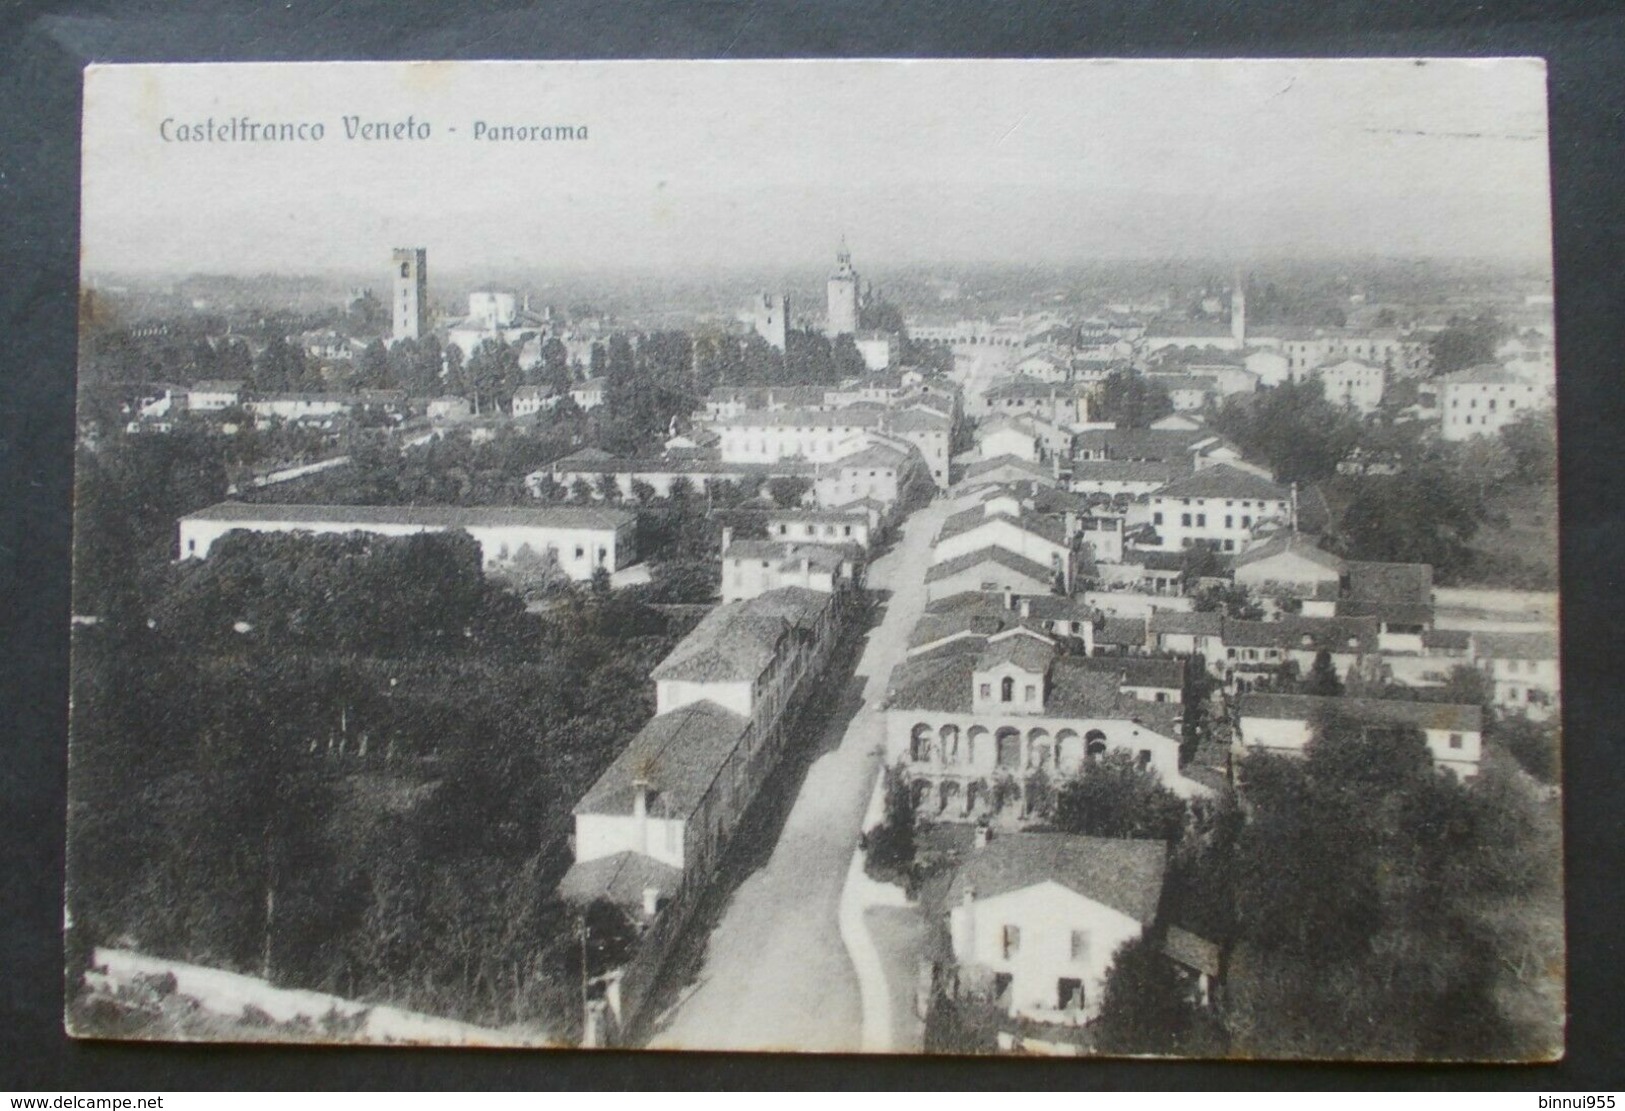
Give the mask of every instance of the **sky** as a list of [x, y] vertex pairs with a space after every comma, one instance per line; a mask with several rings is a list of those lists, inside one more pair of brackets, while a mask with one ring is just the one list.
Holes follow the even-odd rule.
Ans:
[[[1055, 263], [1121, 258], [1253, 259], [1334, 255], [1473, 256], [1549, 261], [1551, 236], [1544, 66], [1538, 59], [1142, 62], [1138, 61], [403, 63], [105, 66], [86, 71], [82, 258], [86, 273], [315, 273], [385, 266], [392, 246], [426, 246], [431, 269], [690, 271], [823, 265], [844, 234], [858, 264]], [[320, 143], [165, 143], [161, 126], [235, 118], [324, 124]], [[586, 142], [482, 142], [472, 138], [475, 123], [587, 127]], [[430, 123], [427, 141], [349, 141], [342, 117]]]

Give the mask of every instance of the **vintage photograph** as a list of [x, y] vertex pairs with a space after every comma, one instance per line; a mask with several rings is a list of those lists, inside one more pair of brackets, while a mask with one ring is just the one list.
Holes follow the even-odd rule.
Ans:
[[1565, 1010], [1554, 322], [1545, 66], [1538, 58], [1373, 60], [600, 62], [97, 65], [85, 70], [66, 943], [67, 1031], [104, 1039], [1100, 1057], [1546, 1062], [1563, 1055]]

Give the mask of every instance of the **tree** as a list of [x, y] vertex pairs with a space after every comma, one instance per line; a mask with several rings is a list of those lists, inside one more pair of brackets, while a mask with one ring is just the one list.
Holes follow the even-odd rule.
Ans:
[[888, 768], [885, 773], [886, 779], [882, 822], [867, 832], [866, 865], [882, 873], [893, 873], [905, 869], [913, 863], [916, 849], [914, 831], [915, 811], [907, 777], [900, 768]]
[[1346, 479], [1351, 496], [1337, 526], [1337, 542], [1349, 558], [1372, 561], [1430, 563], [1441, 581], [1450, 582], [1472, 563], [1471, 541], [1488, 515], [1482, 496], [1440, 461], [1424, 461], [1396, 475], [1365, 475]]
[[572, 377], [569, 365], [567, 348], [558, 337], [550, 335], [543, 343], [541, 348], [542, 364], [542, 385], [550, 395], [559, 395], [568, 392], [572, 384]]
[[1131, 370], [1121, 370], [1110, 373], [1099, 388], [1096, 419], [1116, 422], [1120, 428], [1145, 428], [1173, 411], [1173, 403], [1165, 388]]
[[1124, 749], [1113, 749], [1086, 762], [1080, 772], [1062, 785], [1056, 799], [1055, 824], [1061, 831], [1099, 837], [1171, 840], [1177, 837], [1185, 819], [1185, 804], [1164, 784], [1155, 769], [1139, 764], [1134, 754]]
[[799, 506], [813, 485], [809, 479], [792, 476], [780, 476], [769, 480], [768, 491], [777, 507], [787, 509]]
[[388, 350], [381, 339], [374, 339], [363, 350], [359, 359], [353, 383], [357, 388], [390, 388], [393, 384], [390, 379], [390, 362]]
[[1106, 974], [1101, 1010], [1094, 1026], [1096, 1048], [1109, 1053], [1138, 1054], [1172, 1054], [1182, 1052], [1198, 1017], [1188, 989], [1175, 965], [1160, 950], [1154, 935], [1144, 934], [1120, 945]]
[[1553, 482], [1557, 473], [1558, 459], [1554, 411], [1548, 409], [1530, 413], [1501, 428], [1500, 437], [1511, 458], [1513, 475], [1519, 482], [1529, 485], [1547, 485]]
[[1543, 784], [1557, 784], [1560, 778], [1561, 766], [1558, 728], [1554, 722], [1537, 723], [1519, 715], [1509, 715], [1494, 724], [1492, 737], [1499, 742], [1526, 772]]
[[1344, 689], [1329, 651], [1322, 649], [1316, 653], [1309, 673], [1303, 682], [1303, 694], [1325, 697], [1337, 697], [1343, 694]]
[[1445, 328], [1435, 334], [1429, 342], [1432, 373], [1437, 376], [1494, 360], [1495, 346], [1501, 331], [1500, 322], [1493, 312], [1486, 312], [1472, 318], [1453, 316]]
[[1338, 465], [1361, 440], [1360, 421], [1346, 408], [1327, 401], [1320, 379], [1310, 378], [1300, 382], [1290, 382], [1249, 395], [1235, 395], [1227, 399], [1211, 419], [1214, 428], [1235, 442], [1247, 458], [1266, 461], [1279, 483], [1312, 483], [1334, 475]]

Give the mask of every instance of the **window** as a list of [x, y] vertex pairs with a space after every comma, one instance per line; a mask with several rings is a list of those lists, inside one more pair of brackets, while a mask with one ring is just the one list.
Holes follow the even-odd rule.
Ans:
[[1459, 733], [1451, 733], [1448, 740], [1449, 748], [1453, 750], [1460, 750], [1463, 746], [1463, 736]]
[[1245, 528], [1250, 528], [1252, 524], [1252, 520], [1251, 516], [1244, 515], [1241, 519], [1242, 527]]
[[1160, 511], [1153, 514], [1153, 526], [1161, 526], [1163, 523], [1163, 515]]
[[983, 699], [987, 699], [991, 698], [991, 685], [987, 683], [980, 684], [980, 697]]
[[1224, 528], [1229, 529], [1234, 527], [1234, 518], [1230, 515], [1226, 515], [1224, 519]]
[[1018, 953], [1020, 949], [1021, 934], [1019, 926], [1006, 924], [1002, 930], [1001, 942], [1002, 954], [1006, 959], [1012, 957]]
[[197, 544], [195, 539], [188, 539], [188, 554], [195, 553]]
[[583, 546], [577, 545], [574, 550], [574, 558], [579, 560], [585, 557], [585, 550]]
[[1187, 513], [1181, 515], [1181, 527], [1190, 527], [1192, 522], [1191, 514]]
[[1197, 527], [1206, 527], [1206, 514], [1198, 514], [1196, 518]]
[[1138, 763], [1140, 767], [1144, 768], [1150, 765], [1152, 758], [1152, 751], [1147, 749], [1143, 749], [1138, 751]]
[[1036, 686], [1033, 684], [1027, 684], [1025, 687], [1025, 701], [1032, 702], [1036, 701]]
[[1012, 677], [1006, 677], [1002, 680], [1001, 687], [1001, 701], [1006, 702], [1012, 702], [1014, 697], [1014, 681]]
[[1070, 936], [1070, 956], [1073, 961], [1085, 961], [1089, 958], [1090, 944], [1090, 935], [1087, 930], [1073, 929]]

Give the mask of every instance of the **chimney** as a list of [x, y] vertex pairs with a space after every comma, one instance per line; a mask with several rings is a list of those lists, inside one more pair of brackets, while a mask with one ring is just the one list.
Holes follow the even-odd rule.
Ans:
[[1027, 619], [1031, 617], [1031, 599], [1023, 597], [1019, 602], [1019, 609], [1022, 618]]
[[645, 915], [651, 918], [657, 916], [659, 908], [658, 902], [661, 891], [658, 887], [648, 886], [642, 889], [642, 908]]
[[733, 529], [729, 526], [725, 525], [722, 529], [721, 540], [721, 550], [724, 555], [731, 546]]
[[1077, 535], [1078, 529], [1078, 516], [1074, 510], [1069, 509], [1064, 512], [1064, 523], [1065, 537], [1068, 543]]
[[1015, 602], [1013, 590], [1007, 586], [1004, 591], [1004, 608], [1012, 611], [1015, 607]]
[[802, 585], [810, 588], [811, 584], [810, 579], [810, 559], [804, 555], [800, 562], [800, 570]]
[[649, 782], [641, 777], [633, 780], [633, 795], [632, 812], [636, 823], [638, 851], [646, 854], [648, 849], [648, 802]]
[[[979, 824], [974, 827], [973, 840], [974, 847], [979, 849], [987, 846], [991, 838], [991, 828], [987, 825]], [[970, 902], [973, 898], [973, 888], [966, 887], [966, 902]]]

